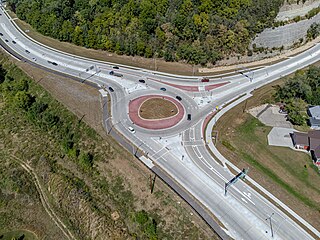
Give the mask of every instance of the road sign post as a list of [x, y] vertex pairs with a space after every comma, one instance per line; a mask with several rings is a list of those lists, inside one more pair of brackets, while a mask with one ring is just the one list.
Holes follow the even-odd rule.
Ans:
[[240, 179], [245, 179], [245, 177], [247, 174], [249, 170], [249, 167], [248, 169], [244, 169], [233, 178], [229, 181], [230, 182], [225, 183], [225, 192], [224, 190], [225, 196], [227, 195], [227, 191], [229, 186], [236, 183], [240, 177]]

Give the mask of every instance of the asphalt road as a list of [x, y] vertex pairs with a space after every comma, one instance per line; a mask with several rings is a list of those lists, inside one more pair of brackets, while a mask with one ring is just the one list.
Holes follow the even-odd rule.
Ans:
[[[232, 76], [210, 76], [210, 82], [206, 83], [199, 82], [198, 77], [182, 76], [156, 72], [125, 66], [119, 66], [119, 69], [114, 69], [113, 64], [84, 58], [61, 52], [38, 43], [26, 37], [25, 33], [19, 31], [1, 8], [0, 25], [0, 41], [13, 51], [15, 55], [43, 68], [73, 77], [106, 89], [111, 87], [115, 90], [109, 93], [111, 100], [111, 117], [105, 109], [104, 119], [107, 131], [128, 150], [132, 149], [132, 154], [137, 154], [137, 147], [153, 162], [149, 167], [156, 172], [163, 171], [195, 198], [202, 204], [197, 207], [202, 206], [216, 216], [223, 223], [226, 233], [237, 239], [313, 239], [310, 235], [287, 216], [279, 209], [243, 182], [240, 181], [230, 188], [227, 196], [224, 195], [224, 183], [232, 178], [233, 174], [225, 167], [221, 166], [208, 152], [203, 139], [202, 126], [205, 117], [217, 107], [222, 107], [227, 103], [236, 98], [279, 78], [311, 64], [319, 60], [320, 45], [316, 45], [303, 53], [279, 63], [253, 71], [245, 70]], [[147, 130], [134, 125], [128, 116], [128, 104], [130, 100], [142, 95], [150, 94], [166, 95], [173, 97], [180, 96], [186, 113], [192, 114], [192, 120], [188, 121], [186, 117], [177, 125], [169, 129], [159, 130]], [[188, 92], [164, 83], [188, 86], [197, 86], [199, 91], [195, 92]], [[210, 91], [204, 91], [205, 86], [228, 81], [228, 84]], [[270, 221], [265, 219], [272, 215], [274, 238], [271, 237]], [[112, 70], [123, 75], [123, 77], [115, 77], [108, 73]], [[129, 125], [134, 127], [137, 133], [133, 134], [128, 130]], [[140, 83], [138, 79], [144, 79], [147, 83]], [[160, 87], [165, 87], [167, 91], [161, 91]], [[106, 109], [107, 104], [103, 104]]]

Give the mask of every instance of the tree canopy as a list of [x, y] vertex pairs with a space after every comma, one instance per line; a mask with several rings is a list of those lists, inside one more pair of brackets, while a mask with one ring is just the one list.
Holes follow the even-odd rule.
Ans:
[[251, 38], [257, 33], [262, 31], [265, 27], [270, 26], [284, 0], [169, 0], [45, 0], [8, 0], [8, 4], [17, 14], [19, 18], [26, 21], [38, 30], [42, 34], [56, 38], [62, 41], [67, 41], [85, 47], [105, 50], [119, 54], [136, 55], [147, 57], [162, 57], [167, 61], [178, 61], [183, 60], [193, 64], [205, 64], [209, 62], [214, 63], [222, 57], [235, 53], [244, 54]]
[[320, 67], [311, 66], [307, 71], [297, 71], [294, 77], [287, 80], [283, 86], [279, 87], [276, 93], [276, 99], [285, 103], [286, 103], [286, 108], [288, 115], [289, 120], [295, 124], [300, 125], [304, 124], [307, 118], [306, 113], [306, 105], [320, 105]]

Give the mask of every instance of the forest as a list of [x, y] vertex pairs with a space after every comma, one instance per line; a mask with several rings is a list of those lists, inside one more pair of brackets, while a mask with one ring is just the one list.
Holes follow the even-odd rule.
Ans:
[[320, 105], [320, 67], [312, 66], [306, 71], [300, 70], [295, 73], [294, 77], [287, 80], [283, 86], [278, 86], [276, 94], [276, 100], [281, 101], [285, 104], [285, 108], [288, 114], [288, 118], [293, 124], [300, 125], [306, 124], [307, 119], [308, 119], [306, 110], [308, 105]]
[[17, 15], [21, 19], [27, 22], [41, 33], [54, 38], [88, 48], [99, 49], [124, 55], [163, 58], [167, 61], [183, 61], [192, 64], [199, 64], [204, 65], [208, 63], [214, 64], [218, 60], [224, 57], [236, 54], [245, 54], [251, 38], [268, 26], [271, 26], [284, 0], [154, 0], [26, 0], [7, 0], [8, 5]]

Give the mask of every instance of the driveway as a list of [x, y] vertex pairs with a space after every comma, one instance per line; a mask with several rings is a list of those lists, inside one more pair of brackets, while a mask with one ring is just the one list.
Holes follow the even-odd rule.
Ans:
[[290, 133], [293, 133], [295, 130], [292, 128], [274, 127], [273, 128], [268, 135], [268, 144], [272, 146], [277, 146], [294, 148], [292, 141], [291, 136], [290, 138]]

